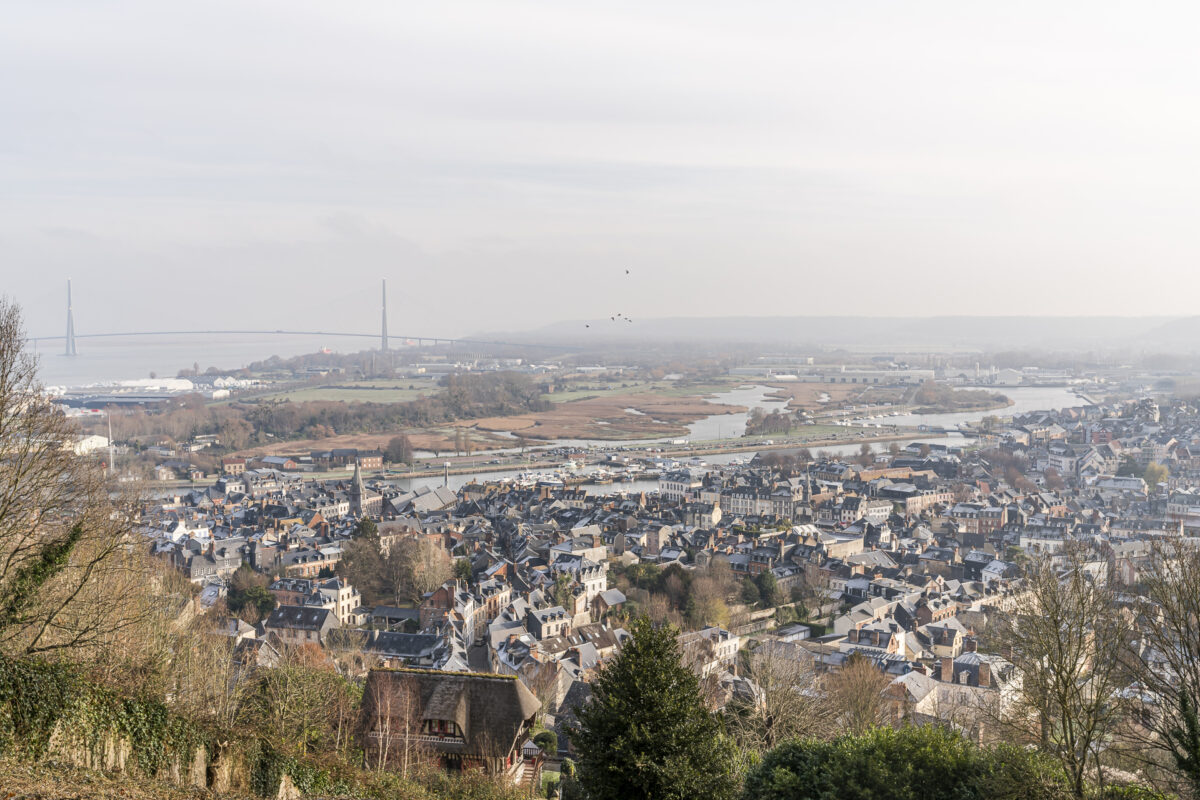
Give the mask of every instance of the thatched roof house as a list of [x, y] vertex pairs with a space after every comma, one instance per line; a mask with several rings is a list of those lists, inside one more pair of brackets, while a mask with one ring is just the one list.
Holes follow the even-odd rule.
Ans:
[[378, 670], [370, 671], [365, 688], [363, 706], [366, 757], [370, 765], [395, 766], [402, 760], [436, 757], [447, 770], [481, 768], [492, 774], [513, 774], [521, 763], [521, 747], [542, 704], [516, 676], [414, 669]]

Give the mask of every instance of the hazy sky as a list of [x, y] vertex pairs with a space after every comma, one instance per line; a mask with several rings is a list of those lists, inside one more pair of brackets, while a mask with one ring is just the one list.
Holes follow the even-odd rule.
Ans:
[[282, 327], [300, 319], [335, 328], [375, 330], [379, 277], [390, 279], [393, 332], [430, 334], [527, 328], [563, 318], [735, 314], [1193, 314], [1200, 291], [1200, 51], [1194, 43], [1200, 12], [1194, 3], [734, 2], [321, 2], [40, 0], [6, 4], [0, 31], [0, 289], [24, 303], [32, 333], [60, 332], [65, 278], [75, 279], [78, 330], [229, 326]]

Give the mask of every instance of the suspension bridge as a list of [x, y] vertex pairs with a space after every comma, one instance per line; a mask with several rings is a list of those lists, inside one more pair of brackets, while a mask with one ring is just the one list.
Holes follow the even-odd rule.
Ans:
[[388, 334], [386, 279], [382, 287], [382, 313], [381, 332], [374, 333], [316, 330], [264, 329], [206, 329], [149, 331], [141, 330], [117, 332], [79, 333], [75, 331], [71, 293], [71, 284], [68, 279], [67, 294], [67, 318], [65, 335], [27, 337], [33, 343], [60, 341], [64, 342], [63, 354], [69, 356], [77, 355], [77, 340], [97, 338], [191, 336], [226, 335], [259, 336], [268, 335], [291, 336], [317, 336], [329, 338], [347, 338], [376, 339], [382, 352], [391, 349], [392, 340], [399, 340], [406, 344], [414, 343], [417, 348], [428, 346], [481, 346], [550, 349], [562, 349], [553, 345], [532, 343], [422, 335]]

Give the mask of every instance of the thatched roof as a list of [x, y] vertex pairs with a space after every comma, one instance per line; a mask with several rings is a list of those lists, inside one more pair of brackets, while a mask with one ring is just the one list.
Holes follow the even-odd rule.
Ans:
[[526, 725], [539, 711], [541, 703], [516, 676], [413, 669], [370, 671], [364, 694], [364, 712], [369, 728], [375, 729], [376, 704], [389, 692], [400, 694], [411, 691], [419, 698], [419, 719], [454, 721], [464, 733], [464, 741], [436, 742], [433, 747], [441, 751], [497, 758], [506, 757], [517, 743]]

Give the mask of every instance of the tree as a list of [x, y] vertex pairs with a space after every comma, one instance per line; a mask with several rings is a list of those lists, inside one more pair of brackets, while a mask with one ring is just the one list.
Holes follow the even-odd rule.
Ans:
[[863, 443], [860, 447], [859, 453], [857, 458], [857, 462], [860, 466], [867, 467], [874, 464], [875, 458], [872, 447], [869, 443]]
[[[368, 518], [362, 518], [358, 523], [356, 536], [343, 546], [343, 554], [337, 566], [337, 573], [360, 591], [364, 604], [375, 605], [382, 603], [399, 603], [407, 594], [404, 584], [402, 563], [398, 557], [398, 548], [384, 548], [376, 524]], [[393, 550], [397, 551], [397, 557], [393, 557]]]
[[877, 728], [862, 734], [849, 734], [832, 741], [791, 740], [770, 751], [748, 774], [743, 795], [744, 800], [956, 800], [971, 798], [1003, 800], [1058, 800], [1067, 796], [1060, 776], [1044, 756], [1009, 745], [981, 749], [953, 731], [933, 725], [895, 729]]
[[743, 748], [760, 754], [789, 739], [826, 736], [833, 730], [835, 721], [830, 705], [821, 698], [816, 690], [816, 677], [812, 655], [801, 648], [782, 642], [766, 641], [754, 650], [742, 650], [742, 675], [754, 688], [752, 696], [735, 695], [726, 711], [726, 719], [731, 731]]
[[78, 658], [102, 652], [105, 646], [154, 613], [155, 606], [145, 590], [151, 571], [139, 548], [126, 546], [133, 536], [124, 498], [111, 496], [99, 461], [76, 455], [72, 446], [78, 430], [47, 397], [37, 379], [37, 359], [27, 351], [19, 307], [0, 297], [0, 629], [0, 651], [29, 655], [68, 651]]
[[274, 597], [265, 587], [256, 585], [249, 588], [241, 595], [241, 602], [236, 612], [244, 612], [249, 616], [253, 616], [255, 621], [261, 620], [271, 613], [276, 608], [276, 601]]
[[1191, 540], [1157, 543], [1140, 575], [1144, 599], [1139, 609], [1140, 635], [1125, 655], [1135, 677], [1155, 700], [1153, 713], [1138, 716], [1146, 729], [1133, 728], [1133, 736], [1140, 746], [1164, 755], [1191, 787], [1194, 794], [1200, 796], [1200, 723], [1197, 719], [1197, 710], [1200, 706], [1200, 640], [1195, 633], [1200, 614], [1200, 549]]
[[869, 658], [855, 654], [850, 657], [839, 671], [827, 678], [825, 689], [830, 706], [845, 728], [851, 732], [860, 734], [887, 721], [887, 711], [884, 694], [891, 681]]
[[1169, 474], [1168, 468], [1164, 465], [1152, 462], [1146, 466], [1143, 476], [1145, 482], [1150, 490], [1154, 491], [1158, 484], [1165, 481]]
[[687, 605], [689, 621], [694, 627], [702, 627], [706, 625], [728, 625], [730, 621], [729, 609], [725, 601], [728, 592], [726, 587], [720, 579], [708, 574], [702, 574], [694, 579], [690, 584]]
[[1123, 455], [1120, 460], [1117, 471], [1117, 476], [1126, 477], [1131, 477], [1135, 476], [1139, 473], [1137, 462], [1132, 455]]
[[473, 575], [472, 563], [470, 557], [461, 557], [454, 560], [453, 567], [453, 574], [455, 578], [464, 582], [469, 582]]
[[413, 600], [419, 600], [424, 594], [435, 590], [451, 578], [453, 573], [450, 554], [442, 544], [440, 537], [432, 535], [406, 539], [402, 541], [395, 555], [399, 558], [406, 583]]
[[737, 794], [736, 753], [732, 741], [722, 733], [720, 721], [703, 707], [697, 676], [682, 664], [675, 627], [654, 628], [646, 618], [640, 618], [631, 625], [632, 636], [618, 656], [599, 672], [590, 700], [577, 710], [579, 726], [568, 734], [578, 753], [578, 774], [584, 791], [591, 800], [624, 800], [629, 797], [728, 800]]
[[337, 675], [326, 662], [319, 647], [309, 644], [282, 648], [280, 657], [273, 667], [262, 671], [253, 704], [255, 716], [268, 738], [283, 752], [302, 756], [318, 743], [332, 715], [334, 697], [330, 690]]
[[176, 705], [194, 720], [212, 725], [216, 730], [227, 731], [246, 721], [247, 706], [254, 688], [248, 674], [241, 671], [237, 663], [235, 639], [222, 630], [214, 615], [210, 614], [198, 619], [181, 633], [174, 648], [175, 655], [171, 667]]
[[405, 777], [428, 756], [428, 746], [421, 741], [422, 711], [419, 691], [414, 681], [406, 676], [393, 681], [372, 681], [370, 690], [363, 699], [366, 713], [361, 716], [363, 720], [376, 720], [376, 728], [363, 732], [378, 742], [376, 748], [368, 759], [367, 766], [377, 770], [396, 769]]
[[409, 464], [413, 462], [413, 449], [409, 437], [404, 434], [390, 438], [385, 450], [385, 457], [389, 463], [395, 464], [400, 463]]
[[551, 756], [557, 755], [558, 751], [558, 738], [556, 733], [551, 730], [543, 730], [536, 734], [533, 738], [534, 743], [538, 745], [545, 753]]
[[276, 608], [276, 599], [267, 589], [268, 581], [267, 577], [255, 572], [250, 566], [244, 564], [236, 570], [231, 578], [226, 603], [230, 611], [236, 614], [253, 617], [253, 622], [258, 622]]
[[999, 652], [1005, 653], [1021, 675], [1016, 687], [1017, 700], [999, 721], [1057, 758], [1075, 796], [1082, 798], [1087, 790], [1086, 773], [1098, 756], [1100, 744], [1118, 727], [1122, 715], [1121, 690], [1127, 685], [1119, 657], [1130, 637], [1125, 616], [1117, 608], [1113, 591], [1106, 580], [1107, 566], [1105, 561], [1091, 562], [1081, 548], [1068, 548], [1055, 560], [1044, 558], [1030, 562], [1024, 573], [1025, 599], [1019, 612], [996, 617], [995, 643]]
[[778, 581], [771, 570], [765, 570], [757, 576], [756, 581], [764, 607], [774, 607], [779, 605], [784, 602], [783, 594], [778, 585]]
[[574, 582], [571, 576], [567, 572], [563, 572], [555, 576], [555, 580], [551, 592], [551, 596], [555, 605], [561, 606], [565, 609], [573, 609], [572, 597], [573, 599], [572, 587]]
[[741, 598], [744, 603], [752, 606], [758, 604], [761, 598], [761, 594], [758, 587], [753, 578], [747, 575], [742, 581], [740, 593]]
[[1060, 473], [1052, 467], [1048, 467], [1044, 472], [1044, 477], [1046, 488], [1053, 490], [1060, 490], [1065, 488], [1066, 484]]

